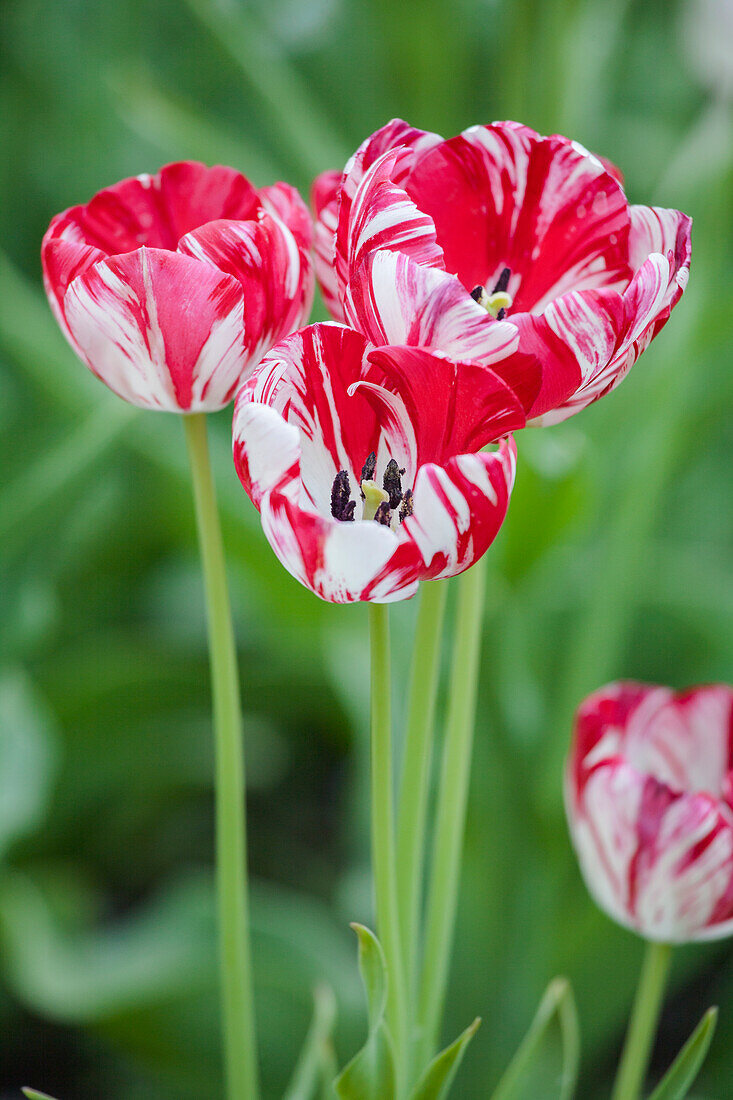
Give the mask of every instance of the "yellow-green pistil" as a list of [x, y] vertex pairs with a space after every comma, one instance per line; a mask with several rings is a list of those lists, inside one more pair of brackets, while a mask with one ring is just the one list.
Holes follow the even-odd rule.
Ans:
[[511, 272], [508, 267], [504, 267], [490, 295], [482, 284], [478, 284], [471, 292], [472, 298], [497, 320], [502, 320], [513, 303], [513, 298], [506, 292]]

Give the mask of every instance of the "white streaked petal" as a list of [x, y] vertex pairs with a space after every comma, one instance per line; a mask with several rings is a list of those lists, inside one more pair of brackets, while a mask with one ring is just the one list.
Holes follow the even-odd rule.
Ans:
[[349, 321], [366, 334], [374, 344], [420, 346], [441, 351], [457, 359], [476, 360], [487, 366], [499, 362], [515, 351], [519, 343], [519, 332], [511, 323], [497, 321], [475, 302], [455, 277], [435, 268], [422, 266], [400, 252], [376, 251], [367, 258], [356, 273], [348, 289], [344, 304]]
[[187, 257], [157, 249], [141, 249], [136, 252], [102, 261], [76, 278], [67, 291], [63, 306], [72, 339], [92, 371], [121, 397], [139, 406], [179, 412], [214, 411], [229, 402], [246, 366], [243, 343], [242, 289], [231, 276]]
[[300, 458], [300, 438], [298, 430], [284, 420], [280, 414], [270, 407], [258, 403], [238, 402], [236, 406], [233, 427], [234, 454], [235, 464], [240, 478], [257, 506], [265, 493], [276, 488], [297, 498], [298, 490], [297, 482]]

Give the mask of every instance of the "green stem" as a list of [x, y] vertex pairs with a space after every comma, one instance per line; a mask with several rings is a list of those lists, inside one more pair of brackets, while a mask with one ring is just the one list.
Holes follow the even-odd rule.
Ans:
[[433, 752], [435, 711], [438, 691], [440, 651], [448, 585], [439, 581], [421, 584], [411, 670], [407, 727], [398, 803], [397, 874], [401, 935], [404, 952], [408, 997], [412, 998], [415, 992], [426, 825], [431, 762]]
[[648, 942], [623, 1052], [611, 1100], [638, 1100], [644, 1083], [653, 1041], [656, 1031], [671, 960], [672, 950], [670, 945]]
[[388, 606], [374, 603], [369, 605], [371, 652], [371, 808], [372, 856], [376, 909], [377, 933], [384, 951], [389, 979], [387, 1017], [394, 1041], [399, 1095], [404, 1087], [406, 1068], [405, 1064], [406, 1002], [403, 961], [398, 908], [394, 829], [391, 717], [391, 669]]
[[254, 1022], [249, 927], [246, 841], [244, 757], [237, 662], [219, 517], [209, 458], [205, 414], [185, 415], [184, 420], [193, 484], [197, 524], [207, 607], [215, 743], [217, 884], [220, 946], [221, 986], [226, 1077], [228, 1100], [257, 1100], [259, 1093]]
[[452, 945], [459, 886], [476, 709], [482, 620], [486, 578], [486, 560], [482, 559], [458, 579], [458, 600], [446, 735], [443, 751], [427, 908], [423, 966], [418, 1012], [422, 1064], [428, 1061], [434, 1052], [438, 1041]]

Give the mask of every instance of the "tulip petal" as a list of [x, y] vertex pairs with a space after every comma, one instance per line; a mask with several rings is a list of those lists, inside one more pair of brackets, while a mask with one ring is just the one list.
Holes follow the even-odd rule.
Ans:
[[340, 322], [344, 321], [345, 317], [340, 295], [335, 264], [335, 246], [338, 223], [339, 192], [342, 173], [337, 171], [328, 171], [317, 177], [312, 188], [312, 204], [316, 214], [316, 221], [314, 235], [314, 263], [317, 280], [327, 309], [331, 317]]
[[400, 162], [411, 162], [412, 155], [409, 149], [396, 149], [383, 154], [366, 173], [352, 200], [348, 202], [344, 191], [339, 209], [339, 220], [336, 239], [335, 261], [342, 299], [350, 280], [369, 253], [378, 249], [401, 252], [421, 264], [440, 268], [444, 266], [443, 254], [436, 240], [435, 227], [431, 218], [419, 209], [405, 191], [395, 183], [393, 177], [401, 175]]
[[266, 211], [276, 216], [291, 232], [304, 254], [308, 254], [313, 243], [313, 225], [310, 214], [298, 191], [292, 185], [282, 182], [277, 183], [259, 188], [258, 197], [261, 204]]
[[287, 423], [280, 414], [268, 405], [241, 400], [236, 406], [233, 431], [233, 459], [239, 478], [255, 506], [259, 507], [264, 494], [273, 490], [292, 495], [300, 473], [301, 450], [299, 432], [293, 425]]
[[242, 288], [234, 278], [188, 257], [162, 250], [142, 248], [132, 253], [107, 259], [88, 269], [70, 285], [63, 304], [72, 339], [92, 371], [122, 397], [136, 405], [170, 411], [201, 411], [223, 407], [230, 399], [246, 364], [242, 336]]
[[316, 177], [311, 187], [311, 205], [317, 218], [319, 218], [326, 207], [337, 203], [341, 180], [343, 173], [338, 170], [327, 170]]
[[535, 423], [550, 424], [558, 422], [592, 402], [605, 387], [605, 373], [613, 359], [624, 317], [623, 300], [616, 292], [583, 291], [569, 293], [552, 302], [542, 314], [512, 314], [512, 321], [519, 329], [521, 351], [535, 358], [542, 366], [542, 381], [534, 404], [528, 412]]
[[497, 321], [468, 294], [456, 278], [440, 270], [418, 264], [402, 253], [378, 251], [368, 255], [355, 274], [346, 294], [345, 305], [348, 320], [374, 344], [403, 344], [436, 349], [458, 359], [471, 359], [490, 365], [500, 362], [519, 347], [519, 335], [513, 324]]
[[404, 522], [403, 529], [419, 549], [425, 568], [422, 576], [432, 579], [457, 575], [478, 560], [493, 542], [505, 518], [516, 472], [516, 450], [513, 438], [501, 441], [498, 452], [456, 455], [441, 466], [429, 464], [420, 467], [415, 485], [413, 515]]
[[[414, 128], [400, 119], [394, 119], [369, 137], [349, 160], [343, 172], [324, 172], [313, 184], [312, 201], [316, 214], [315, 244], [316, 250], [315, 264], [318, 281], [329, 313], [337, 321], [345, 321], [342, 303], [346, 274], [341, 261], [336, 261], [336, 243], [341, 203], [346, 209], [345, 217], [348, 221], [355, 193], [365, 174], [382, 154], [402, 146], [415, 150], [428, 148], [442, 139], [437, 135]], [[403, 159], [394, 166], [393, 183], [399, 185], [410, 161]]]
[[256, 218], [245, 221], [212, 221], [183, 237], [177, 247], [180, 253], [204, 262], [238, 279], [243, 289], [245, 343], [248, 357], [253, 364], [278, 340], [304, 323], [310, 310], [313, 288], [313, 276], [309, 259], [299, 248], [294, 237], [278, 217], [260, 211]]
[[517, 312], [535, 312], [568, 291], [612, 286], [619, 289], [627, 284], [630, 274], [627, 259], [629, 219], [624, 191], [599, 161], [579, 145], [559, 136], [542, 137], [528, 128], [510, 123], [498, 123], [488, 126], [476, 126], [416, 157], [406, 189], [418, 208], [432, 217], [448, 271], [456, 273], [467, 290], [478, 284], [491, 288], [506, 265], [511, 271], [508, 289]]
[[417, 571], [414, 562], [399, 562], [405, 556], [400, 547], [398, 537], [391, 529], [376, 523], [342, 523], [300, 507], [283, 493], [268, 493], [263, 499], [261, 509], [263, 530], [278, 558], [290, 573], [322, 599], [332, 602], [345, 603], [368, 599], [378, 603], [411, 597], [417, 589]]
[[330, 490], [336, 474], [345, 469], [354, 487], [365, 460], [372, 450], [378, 451], [380, 443], [377, 419], [371, 406], [362, 394], [350, 395], [349, 388], [365, 374], [366, 340], [359, 333], [340, 325], [326, 323], [309, 326], [281, 341], [262, 362], [237, 399], [237, 409], [246, 402], [259, 402], [273, 409], [300, 430], [301, 461], [300, 466], [304, 492], [314, 506], [326, 515], [330, 513]]
[[154, 248], [174, 249], [182, 235], [207, 222], [216, 219], [246, 219], [254, 215], [258, 205], [257, 192], [242, 174], [224, 166], [207, 167], [197, 162], [179, 162], [166, 166], [155, 176], [145, 174], [124, 180], [97, 193], [89, 203], [71, 208], [54, 219], [46, 236], [67, 236], [73, 232], [75, 239], [86, 243], [109, 255], [124, 254], [145, 245]]
[[53, 236], [50, 228], [44, 238], [41, 250], [44, 286], [51, 308], [67, 339], [71, 339], [64, 312], [64, 298], [69, 285], [81, 274], [96, 263], [105, 258], [105, 253], [98, 249], [74, 238], [75, 230], [70, 226], [58, 236]]
[[[416, 464], [441, 463], [452, 455], [476, 451], [506, 434], [524, 426], [525, 418], [522, 405], [514, 391], [492, 370], [476, 362], [457, 362], [440, 353], [431, 353], [420, 347], [381, 347], [369, 353], [369, 362], [380, 368], [383, 377], [376, 383], [372, 374], [360, 385], [368, 397], [390, 407], [395, 416], [395, 407], [389, 400], [393, 395], [399, 398], [401, 419], [407, 425], [416, 445]], [[399, 430], [396, 425], [393, 431], [396, 436]]]
[[153, 180], [153, 188], [157, 184], [172, 233], [168, 247], [173, 248], [186, 233], [212, 220], [245, 220], [255, 216], [258, 204], [258, 193], [245, 176], [230, 167], [217, 165], [210, 168], [198, 162], [185, 161], [166, 165]]
[[[631, 207], [632, 231], [630, 241], [633, 262], [639, 264], [627, 288], [621, 293], [607, 289], [566, 294], [551, 304], [540, 318], [521, 318], [513, 314], [512, 321], [520, 327], [520, 349], [530, 352], [531, 348], [524, 335], [531, 332], [536, 340], [549, 328], [557, 339], [553, 345], [558, 355], [551, 362], [553, 372], [560, 376], [569, 351], [576, 358], [582, 379], [575, 392], [554, 408], [548, 400], [531, 412], [533, 417], [541, 417], [544, 424], [559, 422], [611, 391], [621, 382], [641, 353], [666, 323], [687, 282], [690, 262], [690, 219], [678, 211], [639, 207]], [[658, 248], [643, 259], [645, 248]]]

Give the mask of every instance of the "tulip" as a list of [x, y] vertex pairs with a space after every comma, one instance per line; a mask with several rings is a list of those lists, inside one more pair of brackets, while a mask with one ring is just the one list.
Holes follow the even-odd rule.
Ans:
[[[407, 346], [373, 347], [359, 332], [338, 324], [318, 324], [297, 332], [277, 345], [263, 360], [237, 395], [233, 431], [235, 465], [241, 482], [261, 514], [263, 529], [278, 558], [293, 576], [324, 600], [388, 602], [413, 595], [420, 581], [457, 575], [482, 556], [497, 534], [505, 516], [515, 475], [515, 447], [509, 433], [525, 423], [521, 401], [495, 370], [480, 363], [456, 363], [445, 355]], [[495, 325], [494, 366], [511, 354], [511, 326]], [[481, 451], [481, 447], [498, 440], [497, 450]]]
[[[507, 319], [520, 330], [520, 351], [535, 360], [540, 382], [525, 398], [525, 413], [532, 423], [560, 422], [615, 388], [666, 321], [688, 282], [691, 220], [679, 211], [628, 204], [619, 171], [563, 136], [544, 137], [512, 121], [472, 127], [449, 141], [395, 120], [364, 141], [340, 176], [331, 172], [317, 179], [313, 195], [317, 216], [316, 272], [332, 316], [358, 327], [373, 343], [380, 343], [397, 314], [408, 328], [418, 323], [426, 306], [434, 310], [437, 284], [452, 285], [442, 292], [444, 315], [429, 347], [458, 355], [444, 340], [446, 330], [457, 332], [461, 314], [472, 300], [492, 321]], [[419, 278], [412, 265], [423, 269]]]
[[307, 209], [293, 187], [280, 183], [257, 190], [245, 177], [231, 168], [183, 162], [165, 166], [159, 173], [127, 179], [98, 193], [86, 204], [70, 208], [53, 218], [42, 244], [44, 282], [51, 307], [68, 341], [90, 370], [122, 398], [138, 406], [182, 413], [210, 412], [225, 407], [244, 378], [271, 345], [306, 321], [312, 299], [313, 279], [310, 259], [311, 225]]
[[98, 193], [88, 204], [70, 208], [53, 219], [41, 245], [44, 281], [51, 308], [72, 347], [93, 373], [122, 398], [140, 407], [181, 413], [189, 452], [206, 599], [214, 716], [217, 876], [224, 1060], [228, 1096], [233, 1100], [257, 1100], [259, 1089], [252, 986], [244, 793], [245, 776], [237, 661], [219, 517], [207, 443], [206, 414], [223, 408], [262, 356], [276, 341], [305, 322], [312, 302], [311, 219], [295, 189], [282, 182], [256, 190], [245, 177], [231, 168], [183, 162], [165, 166], [158, 174], [127, 179]]
[[579, 708], [566, 774], [566, 804], [570, 831], [588, 889], [602, 909], [615, 920], [650, 940], [667, 944], [716, 939], [733, 933], [733, 772], [730, 765], [733, 748], [733, 689], [722, 684], [702, 687], [675, 694], [667, 688], [619, 682], [592, 694]]

